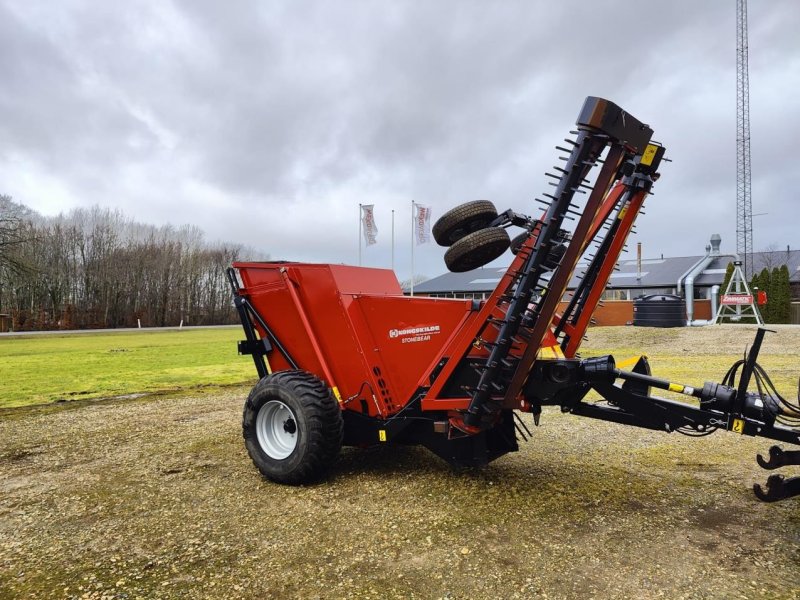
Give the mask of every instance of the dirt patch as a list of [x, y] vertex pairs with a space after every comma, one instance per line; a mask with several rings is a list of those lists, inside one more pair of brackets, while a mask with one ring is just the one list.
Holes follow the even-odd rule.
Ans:
[[748, 486], [765, 478], [753, 458], [769, 444], [722, 433], [699, 440], [588, 421], [548, 409], [529, 444], [481, 470], [455, 472], [423, 449], [386, 447], [369, 450], [345, 449], [327, 482], [307, 487], [284, 487], [264, 482], [246, 456], [239, 429], [245, 388], [182, 398], [156, 398], [0, 416], [0, 598], [318, 597], [403, 598], [747, 597], [793, 598], [800, 587], [800, 516], [797, 503], [767, 505], [756, 502]]

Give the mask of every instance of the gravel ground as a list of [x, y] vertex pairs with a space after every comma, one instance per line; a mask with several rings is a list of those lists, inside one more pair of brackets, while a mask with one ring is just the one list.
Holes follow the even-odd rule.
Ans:
[[723, 433], [697, 440], [594, 421], [546, 410], [532, 440], [483, 469], [456, 472], [421, 448], [388, 447], [371, 450], [345, 449], [327, 481], [310, 487], [284, 487], [264, 481], [250, 462], [240, 436], [241, 407], [247, 388], [194, 394], [0, 412], [0, 597], [5, 598], [604, 598], [800, 598], [800, 505], [795, 501], [767, 505], [756, 501], [749, 486], [767, 476], [754, 462], [756, 451], [765, 452], [771, 442]]

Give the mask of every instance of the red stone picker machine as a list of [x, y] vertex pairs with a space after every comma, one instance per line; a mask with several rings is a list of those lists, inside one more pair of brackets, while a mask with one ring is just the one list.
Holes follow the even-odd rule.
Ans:
[[[642, 205], [657, 177], [665, 147], [651, 141], [652, 129], [616, 105], [602, 98], [588, 97], [579, 114], [576, 131], [557, 149], [565, 154], [549, 176], [553, 188], [536, 219], [509, 210], [499, 214], [489, 201], [471, 201], [444, 214], [433, 227], [435, 241], [448, 248], [444, 261], [452, 271], [466, 271], [487, 264], [511, 247], [515, 257], [488, 299], [483, 301], [404, 296], [393, 271], [340, 265], [285, 262], [237, 262], [227, 271], [247, 339], [239, 343], [239, 353], [252, 355], [260, 379], [244, 404], [243, 433], [247, 450], [258, 469], [272, 481], [297, 485], [321, 478], [335, 459], [342, 444], [365, 447], [382, 444], [421, 444], [453, 465], [480, 466], [518, 448], [518, 439], [527, 439], [531, 432], [516, 412], [531, 412], [537, 425], [543, 405], [554, 405], [575, 415], [663, 431], [703, 437], [719, 429], [800, 445], [800, 407], [782, 399], [756, 361], [765, 330], [759, 329], [747, 357], [733, 365], [722, 382], [692, 387], [653, 377], [645, 356], [629, 371], [618, 369], [612, 356], [580, 359], [577, 350]], [[800, 494], [800, 479], [771, 475], [765, 488], [754, 486], [759, 499], [772, 501]], [[800, 464], [800, 451], [785, 451], [773, 445], [768, 460], [757, 460], [766, 469]], [[583, 272], [567, 306], [559, 313], [557, 307], [580, 260]], [[650, 395], [652, 387], [682, 393], [696, 399], [692, 405]], [[584, 400], [592, 389], [605, 400], [594, 402]], [[522, 228], [512, 244], [506, 229]]]

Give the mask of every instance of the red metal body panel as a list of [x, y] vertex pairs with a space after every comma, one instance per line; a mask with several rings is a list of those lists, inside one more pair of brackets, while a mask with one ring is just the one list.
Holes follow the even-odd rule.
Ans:
[[[439, 360], [442, 351], [470, 317], [476, 315], [471, 300], [404, 297], [393, 271], [340, 265], [266, 262], [262, 263], [234, 263], [243, 284], [243, 292], [300, 368], [320, 375], [340, 398], [343, 408], [386, 418], [400, 410], [409, 400]], [[291, 364], [274, 348], [267, 356], [271, 370], [289, 369]], [[261, 338], [265, 337], [265, 331], [257, 325]]]
[[441, 359], [442, 352], [468, 319], [476, 314], [471, 308], [472, 302], [468, 300], [452, 300], [431, 298], [383, 297], [362, 296], [354, 304], [360, 310], [361, 324], [354, 314], [351, 318], [356, 330], [364, 332], [360, 337], [371, 371], [378, 367], [381, 372], [376, 390], [382, 390], [380, 379], [384, 380], [391, 393], [393, 406], [391, 412], [395, 412], [404, 406], [420, 386], [428, 383], [427, 374]]

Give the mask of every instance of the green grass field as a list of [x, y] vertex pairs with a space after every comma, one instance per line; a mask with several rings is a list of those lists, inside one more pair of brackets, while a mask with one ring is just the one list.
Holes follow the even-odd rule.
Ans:
[[207, 386], [219, 386], [254, 381], [257, 377], [251, 358], [237, 355], [236, 341], [244, 337], [240, 327], [231, 328], [110, 333], [91, 333], [0, 338], [0, 409], [72, 400], [104, 398], [129, 394], [172, 391]]
[[[107, 333], [90, 333], [0, 338], [0, 408], [5, 408], [145, 393], [164, 392], [255, 382], [257, 377], [251, 358], [237, 355], [236, 341], [244, 337], [240, 327], [225, 328]], [[720, 381], [727, 368], [741, 356], [754, 337], [756, 326], [723, 325], [714, 327], [661, 329], [628, 327], [600, 327], [591, 329], [582, 350], [584, 356], [611, 353], [620, 361], [642, 353], [649, 354], [654, 375], [680, 383], [699, 385], [706, 381]], [[766, 337], [759, 361], [769, 373], [780, 391], [792, 399], [797, 395], [797, 379], [800, 374], [800, 327], [785, 326]], [[671, 397], [669, 392], [659, 392], [661, 396]]]

